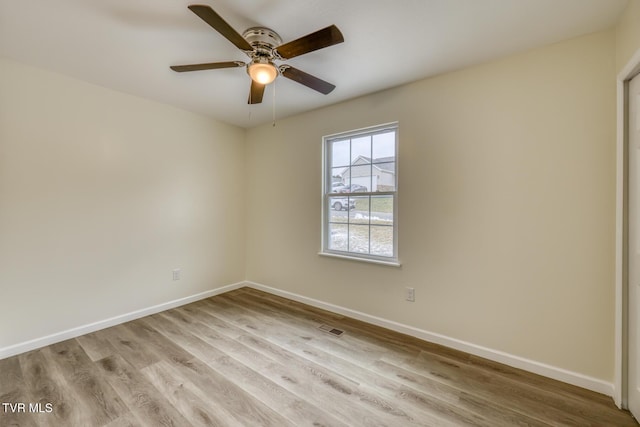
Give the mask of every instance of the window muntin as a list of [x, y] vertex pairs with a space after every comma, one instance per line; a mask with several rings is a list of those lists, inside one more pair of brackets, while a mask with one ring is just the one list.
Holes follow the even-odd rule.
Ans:
[[396, 157], [398, 141], [398, 128], [396, 123], [323, 138], [324, 149], [323, 240], [322, 253], [326, 254], [391, 263], [397, 263], [397, 164]]

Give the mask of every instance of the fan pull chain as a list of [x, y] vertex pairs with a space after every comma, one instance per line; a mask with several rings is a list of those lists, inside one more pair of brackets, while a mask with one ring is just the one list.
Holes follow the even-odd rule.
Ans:
[[251, 92], [249, 95], [249, 101], [248, 118], [249, 124], [251, 124], [252, 118], [253, 106], [251, 103]]
[[273, 82], [273, 88], [272, 95], [273, 93], [272, 100], [272, 127], [275, 127], [276, 125], [276, 81]]

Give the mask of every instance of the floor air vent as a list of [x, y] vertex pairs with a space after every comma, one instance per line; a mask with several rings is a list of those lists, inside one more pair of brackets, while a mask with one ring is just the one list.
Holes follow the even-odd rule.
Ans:
[[323, 331], [337, 336], [340, 336], [345, 332], [341, 330], [325, 324], [323, 324], [318, 327]]

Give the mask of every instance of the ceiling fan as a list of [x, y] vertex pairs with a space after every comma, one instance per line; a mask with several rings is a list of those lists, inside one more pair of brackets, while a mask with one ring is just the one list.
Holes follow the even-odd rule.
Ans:
[[238, 61], [232, 61], [172, 66], [170, 68], [177, 72], [181, 72], [240, 67], [246, 67], [247, 72], [251, 78], [251, 83], [248, 104], [261, 104], [266, 85], [274, 81], [278, 74], [326, 95], [335, 89], [335, 85], [286, 64], [276, 65], [275, 61], [285, 60], [340, 43], [344, 41], [343, 35], [335, 25], [330, 26], [284, 44], [278, 34], [269, 28], [261, 27], [253, 27], [248, 29], [241, 35], [237, 32], [219, 15], [211, 7], [204, 5], [190, 5], [188, 8], [242, 51], [250, 57], [249, 63]]

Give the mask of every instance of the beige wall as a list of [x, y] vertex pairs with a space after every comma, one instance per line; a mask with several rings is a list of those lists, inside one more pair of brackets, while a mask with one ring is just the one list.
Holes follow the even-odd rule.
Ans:
[[[247, 131], [247, 279], [454, 338], [608, 381], [613, 380], [615, 152], [615, 33], [606, 31], [360, 98]], [[399, 252], [401, 269], [319, 256], [321, 216], [321, 136], [397, 120], [400, 127], [399, 170]], [[404, 286], [416, 287], [416, 303], [403, 301]]]
[[616, 70], [621, 71], [622, 69], [640, 47], [640, 0], [630, 0], [626, 8], [621, 17], [616, 29]]
[[[244, 131], [197, 115], [88, 84], [59, 75], [0, 59], [0, 348], [244, 280]], [[171, 270], [182, 267], [183, 279], [173, 283]]]

